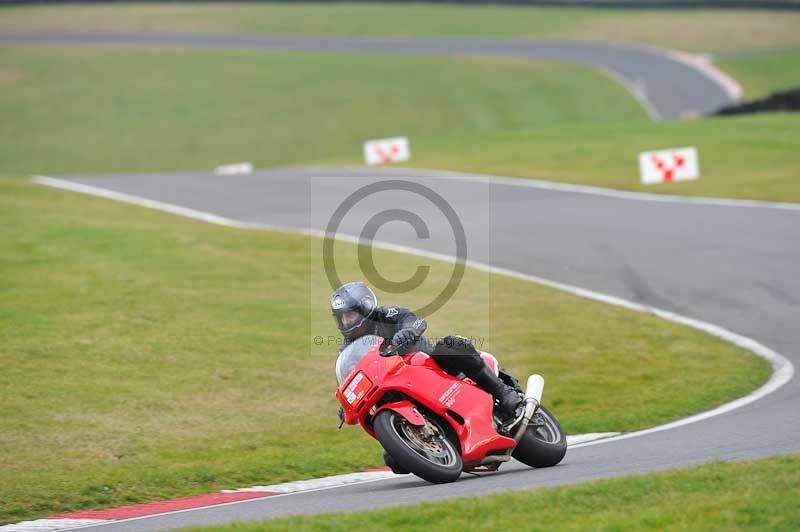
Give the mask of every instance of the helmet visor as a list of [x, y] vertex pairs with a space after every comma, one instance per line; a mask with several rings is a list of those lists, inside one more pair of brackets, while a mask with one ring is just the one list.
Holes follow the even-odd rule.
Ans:
[[358, 312], [350, 310], [352, 311], [346, 311], [336, 316], [339, 325], [342, 330], [346, 330], [351, 328], [355, 326], [362, 320], [362, 316]]

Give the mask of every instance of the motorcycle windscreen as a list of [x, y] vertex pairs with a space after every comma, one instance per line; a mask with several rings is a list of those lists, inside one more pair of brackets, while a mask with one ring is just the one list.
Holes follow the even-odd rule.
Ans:
[[366, 335], [355, 340], [342, 350], [336, 362], [336, 379], [340, 387], [350, 373], [367, 353], [375, 346], [380, 344], [384, 339], [374, 335]]

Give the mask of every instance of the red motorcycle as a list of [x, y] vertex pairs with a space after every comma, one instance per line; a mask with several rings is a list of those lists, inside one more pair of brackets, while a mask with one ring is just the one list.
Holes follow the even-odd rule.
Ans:
[[[425, 353], [394, 354], [395, 346], [384, 346], [384, 340], [377, 336], [364, 336], [347, 346], [340, 354], [336, 364], [336, 373], [339, 386], [336, 395], [342, 406], [344, 414], [343, 424], [359, 424], [382, 445], [387, 454], [387, 464], [397, 473], [412, 473], [432, 483], [444, 483], [456, 481], [462, 472], [496, 471], [502, 463], [514, 458], [531, 467], [547, 467], [559, 464], [566, 452], [566, 435], [552, 413], [540, 404], [544, 383], [542, 376], [533, 375], [528, 379], [524, 402], [511, 419], [505, 419], [494, 411], [495, 404], [492, 396], [470, 381], [447, 374]], [[490, 354], [482, 353], [485, 362], [508, 384], [520, 389], [514, 378], [500, 372], [497, 360]]]

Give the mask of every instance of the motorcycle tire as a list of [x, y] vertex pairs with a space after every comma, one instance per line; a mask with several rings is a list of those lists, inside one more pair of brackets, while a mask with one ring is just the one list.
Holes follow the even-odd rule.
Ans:
[[391, 471], [396, 474], [401, 475], [409, 474], [411, 472], [401, 467], [385, 450], [384, 453], [384, 462], [386, 466], [390, 468]]
[[[515, 459], [531, 467], [539, 468], [550, 467], [559, 463], [565, 456], [567, 449], [566, 435], [555, 416], [543, 406], [540, 406], [527, 428], [525, 433], [512, 454]], [[540, 423], [533, 424], [538, 416]]]
[[402, 468], [429, 482], [437, 484], [453, 482], [459, 478], [463, 469], [463, 463], [457, 447], [449, 438], [441, 421], [425, 416], [428, 427], [433, 429], [434, 436], [424, 439], [420, 428], [412, 424], [401, 415], [391, 410], [385, 410], [378, 413], [374, 421], [373, 426], [377, 439], [396, 464]]

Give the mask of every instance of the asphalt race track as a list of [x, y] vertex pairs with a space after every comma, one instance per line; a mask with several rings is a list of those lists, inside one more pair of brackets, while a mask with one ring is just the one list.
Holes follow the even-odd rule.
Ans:
[[[279, 169], [226, 177], [205, 173], [68, 177], [70, 181], [192, 209], [243, 222], [291, 227], [301, 231], [324, 230], [331, 212], [351, 192], [371, 182], [390, 183], [375, 201], [364, 201], [342, 220], [341, 232], [357, 236], [371, 209], [401, 207], [417, 212], [430, 229], [430, 238], [420, 239], [408, 225], [392, 221], [377, 233], [376, 239], [413, 248], [454, 255], [451, 225], [423, 199], [416, 210], [407, 190], [398, 190], [391, 180], [422, 184], [445, 198], [462, 219], [468, 242], [468, 259], [593, 290], [716, 324], [751, 338], [784, 355], [795, 365], [800, 364], [800, 209], [652, 200], [645, 197], [604, 195], [544, 188], [507, 180], [493, 182], [453, 174], [395, 169]], [[715, 459], [728, 460], [755, 458], [800, 450], [800, 386], [795, 378], [774, 392], [733, 412], [665, 431], [571, 448], [561, 466], [534, 471], [512, 462], [496, 473], [479, 479], [465, 475], [456, 483], [437, 487], [410, 476], [330, 489], [300, 493], [94, 526], [98, 530], [150, 530], [302, 514], [363, 509], [542, 486], [548, 486], [687, 466]]]
[[686, 115], [703, 115], [735, 102], [738, 97], [735, 84], [732, 88], [729, 80], [720, 79], [710, 74], [720, 74], [713, 69], [698, 66], [676, 54], [653, 47], [613, 45], [602, 43], [550, 40], [515, 39], [511, 40], [485, 39], [460, 40], [456, 39], [349, 38], [330, 37], [233, 35], [126, 34], [16, 34], [0, 36], [0, 45], [103, 46], [169, 46], [304, 52], [338, 52], [364, 54], [474, 55], [537, 58], [588, 65], [609, 74], [626, 87], [642, 104], [654, 119], [674, 119]]

